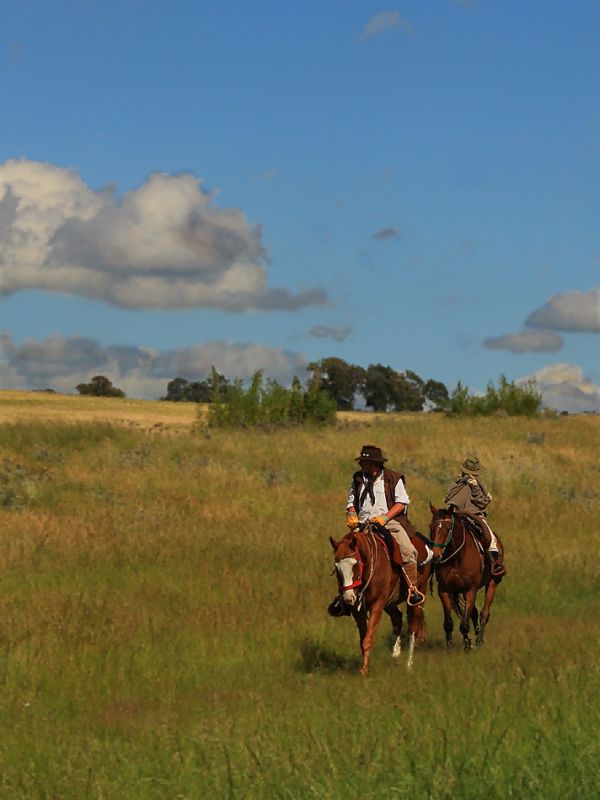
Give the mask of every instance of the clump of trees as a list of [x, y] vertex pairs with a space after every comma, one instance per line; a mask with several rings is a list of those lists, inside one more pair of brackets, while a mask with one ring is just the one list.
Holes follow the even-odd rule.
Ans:
[[259, 425], [296, 425], [308, 423], [325, 424], [335, 421], [336, 409], [335, 401], [320, 386], [317, 381], [311, 381], [306, 391], [297, 377], [295, 376], [289, 389], [270, 379], [265, 382], [261, 370], [254, 374], [249, 386], [246, 389], [240, 379], [226, 385], [224, 398], [216, 387], [209, 410], [208, 424], [214, 427], [249, 427]]
[[100, 397], [118, 397], [122, 398], [126, 396], [124, 391], [113, 385], [112, 381], [103, 375], [95, 375], [89, 383], [81, 383], [76, 386], [77, 391], [82, 395], [86, 395]]
[[518, 384], [508, 381], [505, 376], [501, 374], [497, 388], [490, 380], [485, 395], [472, 395], [467, 388], [459, 381], [451, 395], [447, 408], [447, 412], [452, 415], [486, 416], [496, 414], [505, 414], [511, 416], [525, 416], [532, 417], [537, 416], [540, 412], [542, 401], [541, 393], [534, 381]]
[[346, 362], [339, 358], [329, 357], [309, 364], [308, 369], [314, 379], [319, 380], [323, 389], [335, 400], [338, 410], [352, 410], [358, 397], [362, 396], [367, 407], [379, 412], [391, 410], [396, 411], [420, 411], [426, 408], [438, 411], [446, 409], [449, 398], [448, 390], [444, 384], [432, 379], [424, 380], [416, 373], [411, 370], [400, 372], [379, 363], [369, 365], [366, 369]]
[[200, 381], [189, 381], [181, 377], [177, 377], [168, 383], [166, 395], [160, 399], [165, 401], [180, 402], [186, 402], [209, 403], [213, 401], [216, 389], [222, 399], [224, 399], [229, 382], [224, 376], [220, 374], [213, 368], [210, 375], [207, 379]]
[[240, 378], [230, 382], [213, 367], [210, 376], [204, 380], [191, 382], [179, 376], [168, 383], [166, 396], [160, 399], [181, 402], [209, 403], [209, 425], [244, 426], [258, 424], [298, 424], [309, 421], [328, 422], [334, 418], [336, 410], [353, 410], [358, 402], [377, 412], [436, 411], [458, 416], [498, 414], [536, 416], [541, 410], [541, 395], [535, 383], [515, 384], [501, 374], [497, 388], [491, 381], [484, 395], [472, 394], [460, 381], [451, 394], [443, 383], [434, 379], [424, 379], [410, 369], [400, 372], [380, 363], [363, 368], [336, 357], [329, 357], [310, 363], [307, 368], [309, 375], [305, 389], [296, 376], [288, 389], [274, 380], [264, 380], [261, 372], [257, 372], [248, 387]]

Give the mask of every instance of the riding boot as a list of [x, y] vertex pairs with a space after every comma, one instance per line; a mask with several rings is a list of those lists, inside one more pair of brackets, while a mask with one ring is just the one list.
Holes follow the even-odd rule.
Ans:
[[493, 577], [502, 577], [506, 575], [506, 569], [503, 563], [502, 554], [498, 551], [492, 551], [488, 550], [487, 554], [490, 561], [490, 567], [491, 573]]
[[423, 604], [425, 600], [425, 596], [417, 587], [417, 564], [414, 562], [409, 562], [404, 564], [404, 572], [408, 585], [408, 596], [407, 601], [410, 606], [418, 606]]

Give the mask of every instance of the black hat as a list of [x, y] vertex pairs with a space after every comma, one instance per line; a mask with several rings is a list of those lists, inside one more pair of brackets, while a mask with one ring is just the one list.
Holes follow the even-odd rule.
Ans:
[[367, 460], [383, 464], [383, 463], [388, 460], [384, 457], [380, 448], [373, 445], [362, 445], [360, 456], [355, 459], [356, 461]]

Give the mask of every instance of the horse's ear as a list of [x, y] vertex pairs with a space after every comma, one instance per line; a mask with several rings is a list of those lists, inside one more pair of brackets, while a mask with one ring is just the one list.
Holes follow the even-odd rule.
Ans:
[[339, 543], [334, 540], [330, 535], [329, 540], [334, 551], [336, 550], [339, 544]]
[[430, 501], [429, 504], [430, 509], [432, 514], [434, 515], [436, 514], [438, 510]]

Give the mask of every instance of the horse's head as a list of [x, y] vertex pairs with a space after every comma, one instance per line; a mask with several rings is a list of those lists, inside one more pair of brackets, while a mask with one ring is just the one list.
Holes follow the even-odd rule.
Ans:
[[430, 546], [433, 552], [433, 562], [436, 564], [440, 562], [445, 551], [453, 537], [456, 515], [450, 508], [438, 509], [430, 503], [430, 509], [432, 513], [432, 519], [430, 525]]
[[337, 542], [330, 536], [330, 542], [334, 552], [334, 565], [339, 588], [345, 603], [353, 607], [357, 600], [355, 589], [362, 584], [363, 562], [358, 547], [357, 533], [352, 532]]

